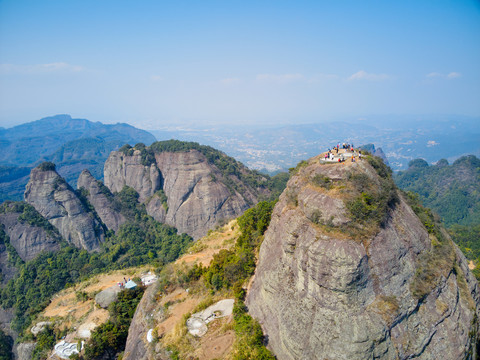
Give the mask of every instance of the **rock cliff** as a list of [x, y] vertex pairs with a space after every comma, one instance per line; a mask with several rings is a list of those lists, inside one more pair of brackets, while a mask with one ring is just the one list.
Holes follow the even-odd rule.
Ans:
[[55, 227], [56, 227], [65, 240], [79, 248], [84, 248], [89, 251], [97, 249], [100, 243], [104, 241], [104, 232], [100, 222], [95, 217], [93, 213], [89, 212], [73, 190], [58, 174], [55, 170], [54, 165], [50, 163], [43, 163], [32, 170], [31, 175], [24, 194], [26, 202], [30, 204]]
[[[119, 192], [126, 185], [135, 189], [139, 194], [139, 201], [145, 203], [148, 214], [157, 220], [175, 227], [182, 233], [187, 233], [197, 240], [221, 222], [237, 217], [252, 205], [256, 203], [260, 195], [269, 195], [266, 185], [267, 180], [259, 174], [252, 172], [233, 159], [214, 149], [194, 143], [186, 143], [174, 141], [153, 143], [150, 147], [127, 148], [123, 151], [112, 152], [105, 165], [104, 176], [106, 186], [113, 192]], [[257, 186], [248, 185], [245, 178], [253, 179]]]
[[136, 190], [139, 195], [139, 201], [143, 202], [161, 188], [161, 176], [155, 164], [145, 165], [142, 162], [141, 150], [136, 150], [130, 156], [120, 151], [115, 151], [111, 153], [104, 165], [104, 177], [105, 185], [114, 193], [121, 191], [124, 186], [129, 186]]
[[101, 220], [107, 227], [107, 228], [116, 232], [121, 225], [126, 222], [126, 218], [122, 215], [115, 205], [113, 198], [109, 190], [99, 181], [94, 178], [88, 170], [84, 170], [80, 175], [77, 184], [79, 189], [85, 189], [87, 193], [87, 199], [94, 208]]
[[9, 239], [10, 243], [15, 249], [18, 254], [23, 261], [27, 261], [31, 260], [42, 251], [57, 251], [60, 247], [59, 245], [60, 237], [56, 232], [48, 230], [40, 226], [31, 225], [26, 221], [19, 220], [22, 214], [21, 212], [14, 212], [16, 211], [0, 214], [0, 224], [4, 225], [4, 230]]
[[419, 207], [414, 211], [407, 203], [407, 199], [391, 185], [391, 178], [377, 158], [339, 164], [319, 164], [318, 158], [313, 158], [292, 177], [275, 207], [271, 222], [261, 246], [255, 277], [247, 297], [248, 310], [261, 324], [268, 341], [268, 345], [279, 359], [475, 359], [478, 334], [479, 292], [477, 282], [468, 269], [465, 259], [443, 229], [436, 227]]

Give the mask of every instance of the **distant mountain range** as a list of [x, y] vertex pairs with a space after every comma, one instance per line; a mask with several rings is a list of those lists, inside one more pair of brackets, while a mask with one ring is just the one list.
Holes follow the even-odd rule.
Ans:
[[0, 128], [0, 201], [8, 199], [18, 200], [22, 198], [23, 190], [28, 180], [30, 169], [42, 161], [51, 161], [56, 164], [58, 172], [73, 186], [82, 170], [87, 168], [97, 179], [102, 177], [104, 163], [111, 151], [116, 150], [126, 143], [132, 144], [141, 143], [149, 145], [156, 140], [154, 136], [148, 132], [126, 124], [104, 124], [83, 119], [74, 119], [67, 115], [57, 115], [13, 127], [8, 129]]

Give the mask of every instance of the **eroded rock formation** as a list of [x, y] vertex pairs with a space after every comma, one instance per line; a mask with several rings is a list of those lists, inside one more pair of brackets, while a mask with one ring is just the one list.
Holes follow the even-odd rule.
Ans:
[[105, 184], [113, 193], [120, 192], [125, 185], [131, 187], [137, 191], [139, 195], [139, 201], [143, 202], [153, 195], [157, 191], [161, 189], [161, 176], [155, 164], [145, 165], [142, 162], [142, 158], [140, 150], [135, 150], [131, 156], [127, 155], [120, 151], [115, 151], [111, 153], [104, 165], [104, 178]]
[[253, 283], [247, 297], [248, 310], [262, 325], [270, 348], [279, 359], [474, 359], [478, 337], [478, 321], [479, 295], [477, 282], [468, 269], [465, 258], [443, 230], [428, 232], [401, 194], [387, 209], [388, 215], [377, 225], [368, 224], [369, 219], [353, 221], [354, 200], [349, 194], [350, 189], [357, 187], [359, 203], [364, 202], [366, 212], [378, 205], [369, 201], [368, 189], [382, 186], [382, 180], [366, 159], [355, 163], [320, 165], [314, 157], [289, 182], [274, 210], [271, 222], [261, 246], [258, 265]]
[[107, 228], [116, 232], [121, 225], [126, 222], [126, 219], [115, 206], [113, 198], [109, 192], [109, 190], [100, 182], [94, 178], [88, 170], [83, 170], [79, 177], [77, 184], [79, 189], [84, 188], [87, 192], [87, 199], [94, 208], [96, 212], [102, 221], [107, 227]]
[[[125, 185], [134, 188], [139, 194], [139, 201], [145, 203], [148, 214], [157, 220], [175, 227], [182, 233], [186, 233], [196, 239], [204, 235], [222, 221], [228, 220], [238, 216], [257, 201], [260, 194], [268, 194], [268, 190], [253, 188], [240, 179], [238, 174], [226, 175], [200, 151], [196, 149], [186, 149], [182, 151], [155, 151], [147, 149], [151, 157], [146, 161], [145, 149], [140, 150], [132, 148], [129, 155], [121, 151], [112, 152], [105, 165], [104, 177], [106, 186], [114, 193], [121, 191]], [[240, 172], [249, 172], [242, 164]], [[219, 156], [227, 157], [218, 152]]]
[[104, 241], [104, 232], [100, 223], [91, 212], [89, 212], [70, 186], [58, 174], [52, 167], [44, 167], [42, 164], [32, 170], [29, 182], [26, 187], [25, 195], [25, 201], [30, 204], [55, 227], [56, 227], [64, 239], [78, 248], [84, 248], [89, 251], [97, 249], [100, 243]]
[[18, 254], [23, 261], [27, 261], [31, 260], [42, 251], [56, 251], [60, 248], [59, 243], [59, 236], [53, 232], [49, 232], [45, 229], [41, 227], [28, 224], [26, 221], [19, 221], [19, 217], [22, 213], [15, 212], [10, 213], [0, 214], [0, 224], [3, 224], [5, 233], [9, 236], [10, 243], [15, 249]]

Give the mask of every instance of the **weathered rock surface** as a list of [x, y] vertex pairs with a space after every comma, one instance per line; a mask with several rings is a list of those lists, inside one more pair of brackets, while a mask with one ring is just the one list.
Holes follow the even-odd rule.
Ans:
[[188, 152], [169, 153], [163, 152], [155, 155], [156, 161], [164, 179], [163, 190], [167, 198], [168, 210], [165, 214], [163, 205], [158, 201], [158, 197], [154, 197], [147, 205], [147, 210], [157, 221], [164, 222], [175, 227], [181, 232], [186, 233], [197, 239], [205, 235], [208, 230], [215, 227], [220, 220], [227, 220], [238, 216], [244, 212], [249, 206], [247, 199], [256, 203], [256, 197], [251, 193], [247, 193], [245, 197], [241, 196], [238, 192], [228, 189], [224, 183], [218, 180], [223, 177], [218, 169], [208, 162], [204, 155], [194, 149]]
[[117, 151], [112, 152], [105, 163], [104, 168], [104, 177], [105, 185], [113, 192], [120, 192], [124, 186], [129, 186], [136, 190], [139, 195], [139, 201], [143, 202], [150, 197], [157, 191], [161, 189], [161, 183], [162, 179], [159, 171], [155, 164], [147, 166], [142, 164], [141, 151], [135, 150], [132, 156], [125, 155], [123, 152]]
[[25, 201], [34, 206], [37, 211], [49, 221], [52, 225], [56, 227], [65, 240], [79, 248], [84, 248], [88, 251], [98, 249], [100, 242], [104, 242], [104, 232], [100, 223], [90, 211], [89, 213], [71, 187], [53, 170], [43, 170], [40, 166], [32, 170], [30, 180], [26, 186], [25, 197]]
[[[139, 193], [139, 201], [145, 203], [148, 214], [158, 221], [176, 227], [180, 233], [187, 233], [195, 239], [205, 235], [209, 229], [213, 228], [222, 221], [234, 218], [242, 214], [245, 210], [258, 201], [259, 191], [242, 183], [238, 176], [232, 175], [227, 179], [215, 165], [209, 162], [203, 153], [195, 149], [176, 152], [158, 152], [154, 154], [154, 161], [149, 167], [142, 164], [142, 154], [140, 150], [134, 150], [133, 155], [129, 156], [121, 152], [112, 152], [105, 165], [104, 177], [106, 186], [113, 192], [120, 192], [125, 185], [132, 187]], [[238, 184], [242, 189], [242, 193], [234, 189]], [[159, 194], [158, 190], [163, 190], [163, 194]]]
[[25, 222], [21, 222], [17, 219], [21, 214], [16, 212], [10, 213], [0, 214], [0, 224], [4, 224], [4, 231], [9, 237], [11, 245], [13, 246], [22, 260], [27, 261], [31, 260], [42, 251], [56, 251], [60, 249], [59, 240], [59, 236], [55, 234], [47, 232], [43, 227], [33, 226]]
[[[478, 328], [479, 290], [476, 281], [468, 269], [466, 260], [449, 238], [455, 265], [445, 275], [440, 276], [432, 290], [420, 298], [413, 295], [411, 285], [419, 268], [419, 256], [432, 248], [430, 236], [420, 220], [402, 198], [391, 212], [386, 224], [374, 235], [367, 239], [359, 240], [339, 230], [351, 220], [342, 200], [341, 187], [330, 190], [312, 185], [309, 179], [316, 174], [328, 177], [334, 181], [348, 181], [349, 171], [366, 174], [372, 183], [378, 181], [375, 170], [365, 161], [355, 163], [321, 165], [312, 159], [308, 166], [292, 177], [274, 210], [271, 222], [260, 249], [258, 265], [253, 283], [247, 297], [248, 310], [260, 323], [268, 340], [268, 345], [279, 359], [475, 359]], [[316, 209], [316, 221], [311, 220]]]
[[36, 342], [29, 342], [25, 343], [21, 343], [17, 345], [16, 346], [16, 359], [19, 360], [31, 360], [32, 358], [33, 352], [35, 348], [36, 344]]
[[107, 227], [107, 228], [116, 232], [121, 225], [126, 222], [126, 218], [116, 209], [113, 203], [113, 198], [107, 194], [102, 190], [103, 184], [102, 184], [94, 178], [88, 170], [83, 170], [78, 179], [77, 184], [78, 188], [84, 188], [88, 193], [87, 199], [91, 204], [102, 221]]
[[95, 303], [99, 305], [101, 307], [105, 309], [113, 302], [117, 300], [118, 296], [118, 295], [122, 290], [118, 285], [114, 285], [114, 286], [108, 288], [102, 291], [95, 296]]
[[147, 288], [136, 310], [129, 329], [126, 345], [123, 357], [124, 360], [157, 360], [170, 359], [170, 357], [162, 347], [152, 343], [148, 343], [147, 338], [149, 327], [148, 321], [155, 320], [159, 316], [164, 316], [159, 312], [152, 312], [157, 306], [155, 295], [158, 291], [158, 283], [157, 283]]

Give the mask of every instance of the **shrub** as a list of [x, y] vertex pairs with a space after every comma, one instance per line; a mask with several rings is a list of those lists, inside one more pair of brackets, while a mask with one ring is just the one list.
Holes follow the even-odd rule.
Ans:
[[42, 171], [55, 171], [56, 169], [56, 167], [54, 163], [50, 162], [43, 162], [37, 166], [37, 170], [38, 169]]

